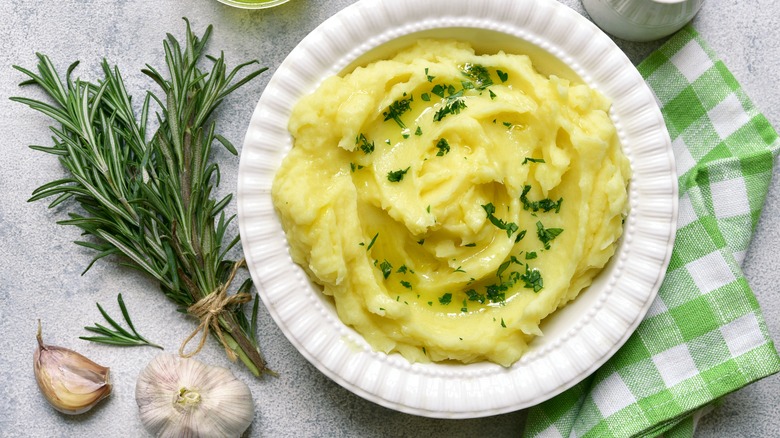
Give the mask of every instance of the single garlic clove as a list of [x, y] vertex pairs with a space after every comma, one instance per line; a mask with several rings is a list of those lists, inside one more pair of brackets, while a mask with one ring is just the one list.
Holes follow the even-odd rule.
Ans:
[[50, 404], [57, 410], [63, 413], [73, 415], [84, 413], [93, 407], [101, 400], [109, 396], [112, 388], [109, 379], [109, 368], [99, 365], [82, 355], [70, 349], [54, 346], [45, 345], [42, 340], [40, 320], [37, 335], [38, 346], [34, 354], [34, 373], [41, 392]]
[[226, 368], [210, 366], [193, 359], [183, 358], [168, 354], [160, 354], [140, 373], [136, 386], [136, 401], [139, 407], [141, 421], [148, 431], [158, 437], [238, 437], [248, 428], [254, 418], [254, 403], [249, 388]]

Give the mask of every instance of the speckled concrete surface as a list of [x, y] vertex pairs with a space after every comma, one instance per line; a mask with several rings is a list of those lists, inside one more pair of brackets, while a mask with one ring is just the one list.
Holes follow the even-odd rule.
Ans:
[[[239, 146], [251, 112], [271, 74], [297, 42], [328, 17], [354, 1], [350, 0], [296, 0], [272, 10], [251, 12], [229, 8], [211, 0], [63, 0], [56, 2], [5, 0], [0, 3], [0, 127], [4, 156], [0, 161], [0, 260], [0, 380], [6, 385], [0, 396], [0, 437], [76, 437], [143, 436], [133, 395], [136, 375], [158, 350], [112, 348], [79, 340], [85, 326], [101, 320], [94, 302], [101, 302], [111, 314], [117, 314], [115, 295], [121, 291], [140, 331], [172, 352], [193, 328], [193, 322], [181, 316], [149, 280], [136, 273], [105, 262], [96, 264], [86, 275], [80, 275], [93, 254], [70, 243], [78, 238], [77, 230], [54, 224], [66, 215], [68, 208], [46, 209], [45, 203], [26, 203], [32, 190], [64, 173], [55, 158], [27, 149], [28, 144], [48, 144], [47, 119], [7, 100], [21, 93], [16, 84], [23, 78], [10, 65], [34, 66], [36, 52], [47, 53], [62, 70], [75, 59], [83, 61], [77, 75], [91, 79], [97, 78], [99, 62], [104, 56], [121, 67], [132, 94], [152, 85], [138, 72], [148, 61], [160, 66], [164, 33], [183, 34], [182, 16], [188, 16], [199, 33], [208, 23], [216, 25], [211, 48], [223, 50], [231, 63], [256, 58], [271, 70], [229, 99], [221, 110], [223, 132]], [[273, 368], [282, 372], [279, 378], [257, 380], [238, 366], [230, 366], [240, 379], [249, 382], [256, 403], [256, 417], [247, 435], [261, 437], [304, 436], [519, 436], [525, 417], [524, 411], [483, 419], [450, 421], [414, 417], [385, 409], [353, 395], [323, 376], [292, 347], [265, 312], [261, 312], [258, 331], [262, 348]], [[775, 127], [780, 125], [780, 2], [770, 0], [708, 0], [694, 23]], [[47, 343], [74, 348], [112, 369], [115, 393], [88, 414], [72, 417], [58, 414], [44, 402], [31, 375], [37, 318], [42, 319]], [[780, 376], [775, 375], [727, 396], [724, 403], [700, 422], [697, 437], [780, 436]], [[780, 275], [776, 252], [780, 245], [780, 187], [775, 180], [744, 267], [762, 307], [771, 333], [780, 337], [780, 300], [776, 299]], [[218, 156], [222, 170], [222, 192], [235, 190], [238, 159], [225, 154]], [[644, 58], [658, 43], [633, 44], [617, 41], [635, 63]], [[209, 363], [228, 365], [217, 345], [210, 341], [200, 358]], [[585, 14], [578, 0], [564, 0], [566, 4]]]

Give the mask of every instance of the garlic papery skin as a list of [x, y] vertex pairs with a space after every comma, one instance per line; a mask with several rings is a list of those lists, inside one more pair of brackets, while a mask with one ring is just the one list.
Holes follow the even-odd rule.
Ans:
[[136, 401], [139, 407], [141, 420], [145, 428], [155, 436], [164, 438], [183, 437], [239, 437], [250, 425], [254, 416], [254, 402], [248, 386], [237, 378], [226, 368], [210, 366], [194, 359], [183, 358], [169, 354], [161, 354], [151, 361], [139, 375], [136, 385]]
[[84, 413], [93, 407], [101, 400], [109, 396], [112, 388], [109, 379], [109, 368], [99, 365], [75, 351], [61, 347], [45, 345], [42, 340], [40, 320], [37, 335], [38, 346], [34, 354], [34, 372], [37, 383], [47, 401], [57, 410], [63, 413], [73, 415]]

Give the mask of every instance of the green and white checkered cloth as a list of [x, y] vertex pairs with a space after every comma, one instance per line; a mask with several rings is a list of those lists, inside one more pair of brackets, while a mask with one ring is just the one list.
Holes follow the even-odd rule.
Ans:
[[698, 416], [726, 394], [780, 370], [780, 359], [767, 331], [759, 305], [740, 268], [764, 202], [780, 142], [773, 128], [753, 105], [729, 71], [691, 26], [684, 28], [637, 67], [659, 101], [672, 140], [680, 187], [679, 216], [675, 244], [666, 277], [650, 310], [631, 338], [607, 363], [585, 381], [529, 411], [525, 437], [564, 437], [691, 436]]

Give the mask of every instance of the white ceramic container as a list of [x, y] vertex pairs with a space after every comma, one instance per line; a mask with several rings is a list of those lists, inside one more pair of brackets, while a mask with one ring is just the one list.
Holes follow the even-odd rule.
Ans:
[[659, 39], [672, 34], [688, 23], [696, 14], [703, 4], [703, 0], [582, 0], [583, 5], [593, 22], [606, 32], [618, 38], [630, 41], [650, 41]]

